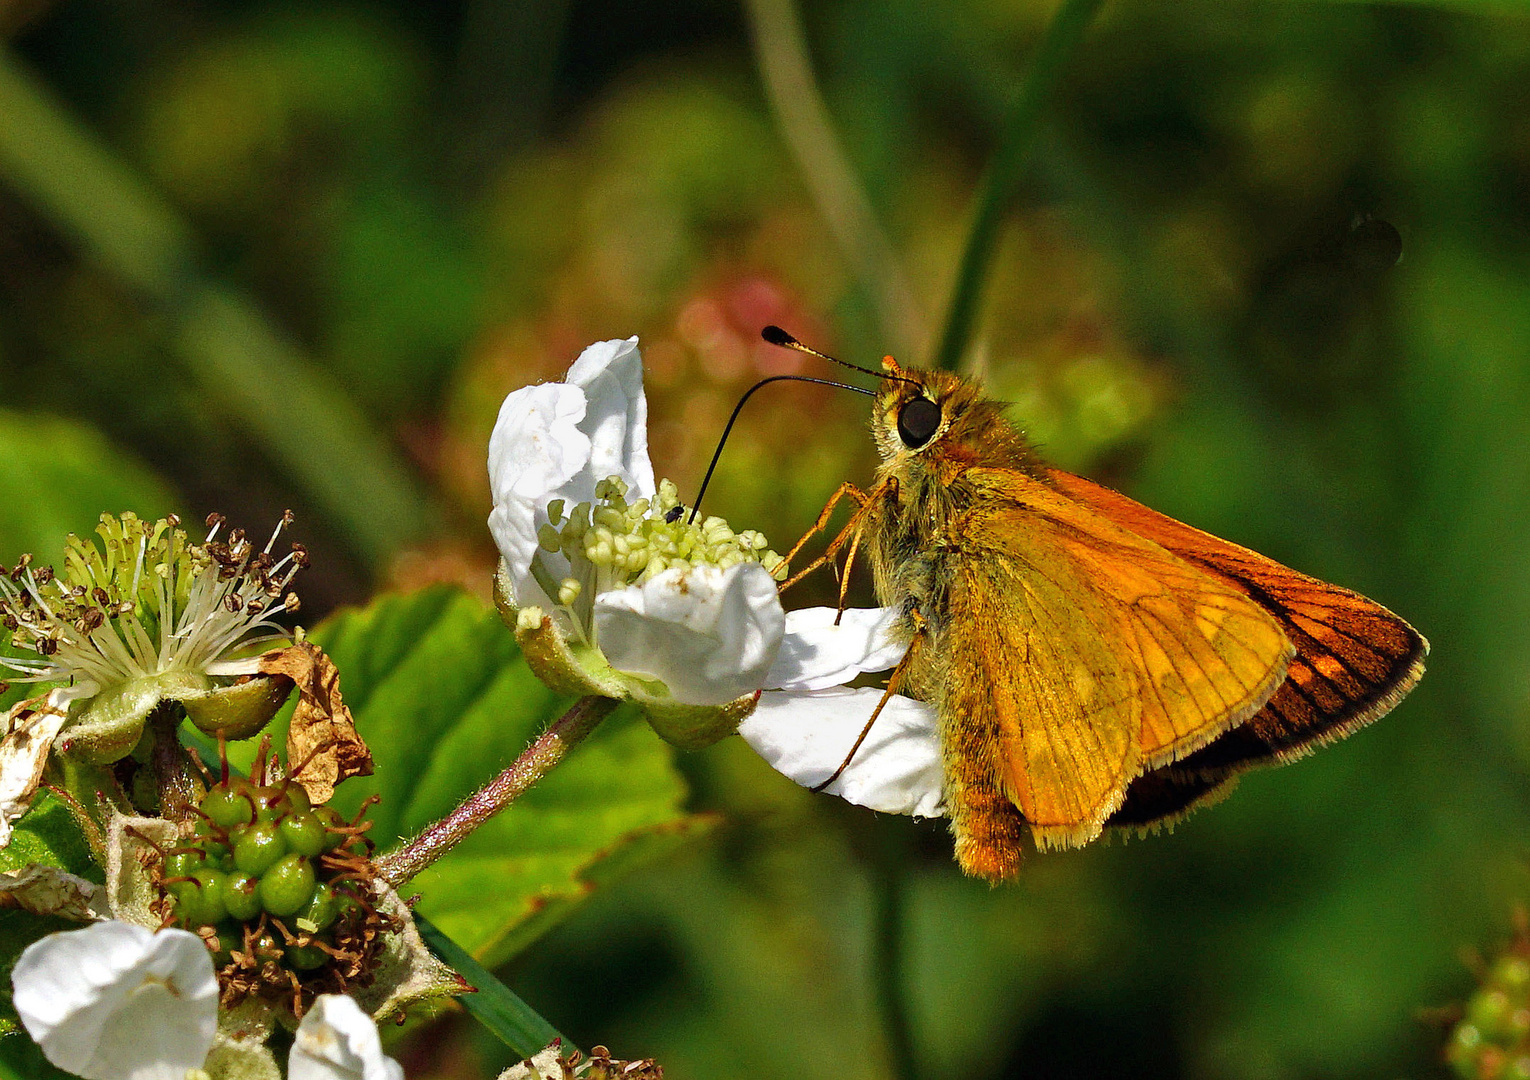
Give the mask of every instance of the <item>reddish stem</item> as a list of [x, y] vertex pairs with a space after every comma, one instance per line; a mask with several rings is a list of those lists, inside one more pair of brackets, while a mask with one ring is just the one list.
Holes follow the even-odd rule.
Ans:
[[396, 889], [427, 867], [510, 804], [563, 759], [569, 750], [585, 738], [619, 703], [614, 699], [587, 695], [575, 703], [565, 714], [551, 724], [508, 768], [460, 804], [455, 810], [388, 854], [375, 860], [380, 877]]

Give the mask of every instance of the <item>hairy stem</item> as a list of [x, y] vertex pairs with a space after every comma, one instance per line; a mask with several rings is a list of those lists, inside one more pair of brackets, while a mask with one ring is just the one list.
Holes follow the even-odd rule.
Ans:
[[562, 760], [571, 749], [584, 739], [619, 703], [614, 699], [587, 695], [575, 703], [566, 713], [551, 724], [511, 765], [446, 816], [376, 861], [380, 876], [395, 888], [412, 878], [509, 805]]
[[998, 149], [989, 167], [961, 262], [942, 338], [932, 366], [949, 371], [956, 370], [968, 348], [1003, 217], [1013, 196], [1026, 155], [1034, 142], [1041, 110], [1054, 91], [1066, 64], [1104, 0], [1065, 0], [1046, 31], [1031, 68], [1012, 108]]

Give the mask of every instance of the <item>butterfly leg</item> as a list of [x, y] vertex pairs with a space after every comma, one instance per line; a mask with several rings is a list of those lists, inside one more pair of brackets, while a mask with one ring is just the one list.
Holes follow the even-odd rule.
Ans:
[[790, 562], [813, 536], [824, 530], [835, 506], [845, 496], [857, 502], [857, 508], [850, 519], [825, 549], [822, 554], [789, 578], [777, 590], [782, 592], [822, 566], [830, 563], [847, 544], [857, 541], [862, 521], [874, 502], [886, 494], [889, 482], [884, 482], [867, 494], [848, 482], [843, 484], [826, 505], [815, 524], [797, 543], [786, 556], [786, 562]]
[[851, 578], [851, 572], [861, 542], [862, 532], [857, 529], [848, 547], [842, 572], [840, 574], [837, 610], [834, 625], [838, 626], [847, 605], [847, 596]]
[[786, 555], [786, 560], [789, 564], [812, 537], [824, 531], [834, 510], [842, 499], [848, 497], [855, 501], [858, 507], [863, 507], [867, 501], [867, 495], [852, 483], [844, 482], [825, 505], [814, 525], [803, 535]]
[[869, 734], [876, 720], [887, 703], [900, 687], [913, 661], [915, 650], [923, 638], [924, 628], [923, 621], [915, 611], [913, 615], [918, 625], [917, 636], [889, 677], [887, 687], [843, 761], [830, 776], [809, 790], [821, 792], [838, 779], [850, 765], [855, 755]]

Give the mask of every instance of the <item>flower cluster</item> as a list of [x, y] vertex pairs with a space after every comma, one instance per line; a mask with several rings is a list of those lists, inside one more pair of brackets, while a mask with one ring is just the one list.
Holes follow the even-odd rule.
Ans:
[[[656, 482], [647, 451], [646, 406], [637, 339], [600, 342], [582, 352], [563, 381], [515, 390], [504, 401], [490, 444], [489, 470], [495, 505], [488, 522], [503, 557], [498, 585], [502, 607], [535, 671], [558, 690], [632, 699], [644, 707], [659, 734], [690, 749], [736, 731], [774, 767], [805, 787], [816, 785], [838, 770], [882, 693], [844, 686], [861, 673], [891, 669], [907, 646], [888, 637], [895, 613], [884, 609], [783, 611], [775, 589], [787, 568], [755, 531], [735, 532], [719, 517], [691, 524], [670, 481]], [[932, 711], [910, 698], [893, 696], [852, 761], [827, 791], [876, 810], [931, 816], [943, 813], [941, 764]]]
[[7, 575], [0, 576], [0, 620], [12, 633], [12, 645], [38, 653], [38, 660], [9, 657], [2, 660], [30, 681], [73, 681], [80, 696], [88, 696], [119, 682], [176, 671], [203, 671], [254, 629], [269, 628], [279, 637], [283, 630], [269, 620], [270, 613], [296, 610], [297, 598], [286, 587], [308, 558], [299, 544], [279, 561], [270, 553], [281, 532], [293, 520], [286, 514], [264, 547], [257, 550], [240, 529], [231, 532], [226, 542], [216, 539], [225, 522], [217, 514], [208, 519], [209, 532], [204, 544], [191, 544], [174, 515], [151, 523], [126, 512], [119, 517], [104, 513], [97, 529], [102, 544], [70, 534], [63, 569], [34, 568], [28, 555]]
[[[594, 502], [579, 502], [565, 516], [563, 499], [551, 500], [546, 509], [548, 519], [538, 530], [539, 552], [532, 562], [532, 574], [557, 600], [558, 609], [567, 616], [575, 633], [588, 644], [595, 645], [592, 598], [616, 588], [644, 584], [667, 571], [693, 571], [707, 566], [722, 570], [745, 563], [757, 563], [777, 581], [786, 578], [786, 563], [761, 533], [750, 529], [736, 534], [722, 517], [711, 516], [694, 523], [685, 513], [672, 480], [660, 480], [656, 496], [627, 503], [628, 484], [615, 474], [594, 484]], [[555, 584], [546, 581], [541, 554], [561, 554], [567, 559], [571, 574]]]

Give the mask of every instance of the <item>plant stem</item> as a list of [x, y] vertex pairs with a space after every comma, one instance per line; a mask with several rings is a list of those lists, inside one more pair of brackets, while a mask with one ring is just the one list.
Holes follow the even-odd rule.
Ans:
[[956, 370], [969, 344], [1003, 216], [1013, 196], [1023, 163], [1036, 135], [1041, 110], [1053, 93], [1066, 64], [1104, 0], [1065, 0], [1046, 31], [1005, 126], [999, 148], [989, 166], [961, 262], [945, 326], [932, 366], [949, 371]]
[[873, 306], [879, 329], [895, 352], [924, 348], [927, 331], [921, 311], [892, 246], [881, 227], [835, 132], [814, 78], [800, 22], [792, 0], [746, 0], [756, 57], [768, 100], [782, 134], [841, 253]]
[[205, 790], [200, 778], [195, 772], [187, 752], [181, 743], [179, 730], [184, 714], [180, 705], [172, 701], [163, 701], [150, 712], [147, 722], [153, 737], [150, 763], [159, 800], [159, 816], [178, 823], [192, 815], [191, 807], [199, 801]]
[[619, 703], [614, 699], [588, 695], [575, 703], [566, 713], [551, 724], [511, 765], [446, 816], [376, 861], [380, 876], [397, 889], [509, 805], [562, 760], [571, 749], [584, 739]]
[[917, 1080], [920, 1073], [906, 1001], [907, 981], [904, 962], [905, 917], [907, 896], [907, 862], [910, 856], [908, 843], [899, 830], [903, 822], [887, 823], [878, 822], [869, 867], [872, 872], [873, 904], [872, 980], [889, 1052], [892, 1075], [900, 1080]]

